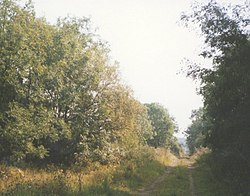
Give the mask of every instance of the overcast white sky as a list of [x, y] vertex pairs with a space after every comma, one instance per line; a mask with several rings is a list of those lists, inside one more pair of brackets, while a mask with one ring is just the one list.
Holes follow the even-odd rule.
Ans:
[[190, 79], [186, 78], [184, 74], [177, 74], [185, 64], [180, 64], [184, 58], [196, 59], [201, 47], [201, 43], [200, 39], [195, 33], [191, 32], [178, 24], [181, 12], [190, 10], [191, 0], [92, 0], [33, 0], [36, 11], [38, 16], [45, 16], [47, 20], [53, 23], [59, 17], [68, 15], [81, 17], [82, 16], [90, 17], [94, 27], [98, 27], [98, 34], [109, 43], [111, 51], [112, 58], [120, 63], [120, 71], [123, 79], [133, 90], [136, 98], [143, 103], [157, 102], [165, 106], [176, 120], [182, 132], [190, 123], [189, 117], [193, 109], [199, 108], [202, 104], [201, 97], [196, 94], [196, 89], [197, 85]]

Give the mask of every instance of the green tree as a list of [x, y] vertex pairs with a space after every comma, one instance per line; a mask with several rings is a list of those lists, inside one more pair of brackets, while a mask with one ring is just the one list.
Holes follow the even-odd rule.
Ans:
[[223, 7], [214, 1], [210, 1], [207, 5], [196, 6], [191, 15], [183, 16], [183, 20], [189, 21], [198, 24], [205, 39], [206, 48], [201, 55], [205, 57], [213, 59], [213, 67], [209, 69], [200, 67], [192, 68], [189, 73], [190, 74], [201, 79], [202, 85], [200, 90], [204, 98], [204, 109], [208, 118], [211, 120], [210, 128], [206, 135], [206, 140], [209, 147], [212, 148], [213, 152], [218, 155], [217, 162], [221, 162], [221, 171], [229, 176], [231, 180], [236, 186], [239, 192], [249, 192], [249, 187], [246, 182], [250, 180], [247, 174], [249, 170], [250, 160], [250, 128], [249, 120], [250, 114], [249, 110], [250, 104], [249, 100], [250, 96], [250, 68], [249, 64], [250, 60], [250, 48], [249, 33], [250, 15], [249, 5], [247, 2], [245, 5], [232, 7]]
[[13, 162], [22, 160], [35, 162], [72, 163], [77, 160], [84, 162], [97, 161], [104, 163], [118, 159], [127, 150], [137, 146], [145, 144], [145, 140], [151, 136], [151, 128], [145, 107], [133, 98], [131, 91], [120, 82], [117, 65], [109, 60], [109, 50], [100, 38], [92, 32], [90, 22], [87, 18], [68, 18], [58, 19], [57, 24], [51, 25], [44, 20], [36, 17], [31, 3], [27, 3], [24, 7], [18, 6], [14, 0], [1, 0], [0, 5], [1, 34], [0, 67], [0, 90], [1, 94], [0, 113], [0, 160], [5, 159]]
[[[35, 19], [34, 13], [32, 7], [27, 5], [26, 7], [22, 9], [13, 2], [15, 1], [5, 0], [0, 2], [1, 28], [1, 49], [0, 53], [1, 59], [0, 66], [1, 80], [0, 78], [1, 92], [1, 105], [0, 109], [1, 117], [0, 121], [1, 143], [1, 158], [5, 158], [5, 156], [15, 157], [18, 160], [23, 158], [27, 154], [35, 154], [39, 157], [43, 158], [47, 153], [43, 146], [39, 144], [35, 147], [33, 140], [38, 140], [53, 129], [45, 130], [38, 126], [43, 124], [38, 123], [36, 128], [34, 128], [33, 123], [38, 122], [39, 117], [41, 117], [41, 122], [47, 122], [49, 121], [44, 121], [46, 110], [44, 111], [39, 104], [34, 104], [41, 95], [41, 88], [39, 80], [44, 73], [43, 62], [45, 58], [47, 46], [50, 42], [49, 38], [50, 32], [50, 28], [45, 28], [47, 27], [44, 21], [40, 19]], [[31, 118], [35, 121], [30, 122]], [[38, 115], [34, 116], [36, 111]], [[31, 110], [34, 114], [30, 114]]]
[[193, 154], [196, 150], [205, 145], [205, 137], [209, 124], [208, 120], [205, 120], [204, 111], [203, 113], [203, 108], [201, 108], [197, 110], [193, 110], [192, 113], [191, 117], [192, 123], [187, 129], [185, 132], [187, 135], [187, 145], [189, 149], [190, 154]]
[[148, 139], [148, 144], [156, 148], [159, 147], [170, 147], [173, 136], [175, 129], [175, 125], [167, 110], [162, 106], [160, 104], [154, 103], [150, 103], [152, 104], [145, 104], [145, 107], [146, 105], [148, 111], [149, 119], [153, 128], [153, 135], [151, 139]]

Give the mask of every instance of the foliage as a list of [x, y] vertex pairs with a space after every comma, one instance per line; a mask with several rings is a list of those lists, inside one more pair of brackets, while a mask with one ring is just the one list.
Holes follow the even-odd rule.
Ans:
[[[131, 157], [119, 165], [115, 164], [115, 165], [110, 164], [109, 166], [99, 164], [96, 168], [91, 165], [79, 171], [75, 172], [73, 167], [72, 169], [66, 168], [62, 169], [57, 167], [48, 166], [46, 170], [32, 168], [20, 170], [14, 167], [9, 167], [1, 165], [0, 188], [0, 193], [4, 194], [19, 195], [96, 195], [133, 195], [136, 190], [141, 187], [151, 183], [164, 172], [166, 166], [162, 163], [168, 161], [168, 157], [165, 155], [156, 155], [154, 149], [147, 147], [142, 147], [139, 152], [131, 152]], [[23, 172], [21, 177], [17, 171]], [[157, 159], [165, 160], [162, 162]]]
[[203, 146], [205, 146], [205, 136], [208, 131], [209, 123], [209, 121], [205, 119], [206, 117], [204, 113], [203, 108], [199, 108], [198, 110], [193, 110], [191, 115], [192, 123], [187, 129], [185, 132], [187, 135], [187, 145], [189, 149], [190, 154], [193, 154], [196, 150]]
[[47, 23], [45, 19], [37, 18], [30, 1], [23, 7], [19, 6], [15, 0], [0, 0], [0, 7], [0, 94], [0, 160], [13, 163], [17, 163], [21, 161], [28, 161], [40, 163], [59, 163], [68, 164], [79, 161], [84, 165], [93, 161], [98, 161], [105, 163], [116, 161], [126, 154], [128, 149], [135, 148], [143, 144], [152, 134], [151, 128], [145, 107], [133, 98], [132, 93], [127, 87], [120, 82], [116, 63], [109, 61], [109, 50], [104, 43], [91, 29], [89, 18], [62, 18], [54, 25]]
[[[211, 69], [198, 67], [191, 69], [189, 73], [190, 74], [201, 79], [202, 85], [200, 91], [204, 98], [204, 108], [207, 117], [211, 122], [209, 129], [206, 135], [207, 144], [217, 156], [217, 163], [221, 163], [226, 170], [224, 171], [230, 174], [232, 180], [239, 191], [237, 194], [249, 192], [249, 188], [246, 182], [249, 182], [249, 176], [245, 175], [249, 171], [250, 155], [250, 139], [249, 122], [250, 114], [249, 110], [250, 104], [250, 68], [249, 64], [250, 60], [250, 48], [249, 33], [250, 15], [249, 5], [246, 1], [245, 5], [232, 7], [222, 7], [214, 1], [210, 1], [207, 5], [195, 6], [192, 14], [187, 16], [183, 16], [183, 20], [190, 21], [196, 24], [200, 27], [202, 35], [205, 37], [205, 43], [207, 46], [204, 50], [201, 55], [205, 57], [213, 59], [213, 66]], [[235, 181], [232, 179], [239, 179]]]
[[153, 128], [153, 134], [152, 138], [148, 139], [148, 144], [156, 148], [159, 147], [170, 147], [172, 138], [173, 138], [173, 134], [175, 130], [175, 125], [173, 120], [170, 116], [167, 110], [161, 105], [156, 103], [153, 103], [149, 104], [145, 104], [145, 107], [146, 105], [148, 111], [149, 119]]
[[[219, 179], [212, 174], [210, 166], [215, 162], [209, 153], [204, 155], [204, 150], [194, 155], [189, 159], [178, 159], [167, 150], [163, 148], [157, 149], [148, 147], [144, 147], [136, 152], [131, 152], [130, 158], [118, 165], [103, 165], [96, 163], [77, 171], [73, 168], [62, 168], [51, 165], [46, 167], [46, 169], [28, 168], [19, 168], [0, 165], [1, 172], [0, 175], [0, 194], [7, 195], [139, 195], [143, 194], [164, 195], [187, 195], [190, 191], [190, 174], [193, 178], [195, 187], [194, 193], [198, 195], [233, 195], [230, 188]], [[190, 164], [195, 156], [198, 159], [194, 166], [190, 168]]]
[[170, 141], [170, 146], [169, 148], [171, 152], [177, 156], [179, 156], [183, 155], [184, 152], [183, 147], [179, 142], [177, 138], [176, 138], [174, 135]]
[[220, 179], [226, 176], [224, 176], [220, 178], [214, 173], [212, 169], [214, 166], [215, 161], [213, 160], [212, 155], [211, 153], [204, 153], [200, 155], [199, 154], [195, 164], [195, 168], [193, 169], [192, 170], [193, 177], [195, 184], [196, 194], [199, 195], [210, 196], [217, 195], [228, 196], [235, 195], [232, 190], [232, 187], [228, 186], [225, 182]]

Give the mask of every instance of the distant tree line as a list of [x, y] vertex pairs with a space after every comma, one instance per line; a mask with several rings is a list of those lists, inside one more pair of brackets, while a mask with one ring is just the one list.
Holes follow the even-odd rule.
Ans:
[[197, 78], [201, 81], [200, 93], [203, 97], [204, 101], [204, 107], [193, 114], [194, 118], [193, 123], [187, 130], [188, 138], [188, 142], [191, 152], [194, 152], [194, 148], [204, 145], [212, 149], [217, 171], [214, 173], [220, 174], [231, 181], [235, 188], [236, 194], [248, 195], [250, 191], [249, 184], [250, 179], [249, 175], [250, 167], [250, 34], [249, 30], [250, 20], [250, 5], [248, 1], [243, 5], [223, 7], [214, 1], [210, 1], [207, 5], [194, 5], [192, 14], [183, 15], [182, 19], [187, 25], [191, 23], [197, 25], [205, 39], [205, 46], [201, 55], [205, 58], [212, 59], [213, 65], [209, 69], [195, 64], [191, 65], [187, 75]]
[[117, 64], [110, 61], [108, 46], [92, 31], [89, 19], [85, 18], [59, 18], [56, 24], [50, 24], [43, 18], [37, 18], [32, 3], [28, 2], [25, 6], [19, 6], [15, 0], [0, 0], [0, 161], [14, 164], [22, 162], [39, 163], [71, 164], [77, 162], [84, 165], [94, 161], [98, 161], [104, 164], [119, 161], [127, 156], [128, 152], [135, 150], [141, 146], [150, 145], [150, 146], [172, 148], [177, 152], [180, 150], [177, 143], [172, 143], [175, 124], [165, 108], [157, 104], [144, 105], [135, 99], [130, 89], [121, 82], [117, 69]]

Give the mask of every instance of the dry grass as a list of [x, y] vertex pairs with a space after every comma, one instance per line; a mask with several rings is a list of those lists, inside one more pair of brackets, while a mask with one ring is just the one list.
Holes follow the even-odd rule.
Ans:
[[173, 166], [177, 164], [178, 159], [168, 151], [164, 149], [145, 148], [133, 154], [119, 165], [106, 165], [106, 166], [95, 163], [86, 168], [69, 168], [65, 170], [53, 166], [49, 166], [45, 169], [27, 168], [8, 167], [4, 165], [0, 165], [0, 193], [10, 193], [13, 195], [72, 195], [82, 194], [87, 195], [131, 195], [139, 188], [145, 186], [164, 173], [166, 166]]
[[154, 149], [156, 157], [156, 161], [157, 160], [161, 163], [166, 166], [175, 166], [179, 163], [178, 162], [179, 159], [168, 150], [164, 148], [156, 148], [158, 149]]

